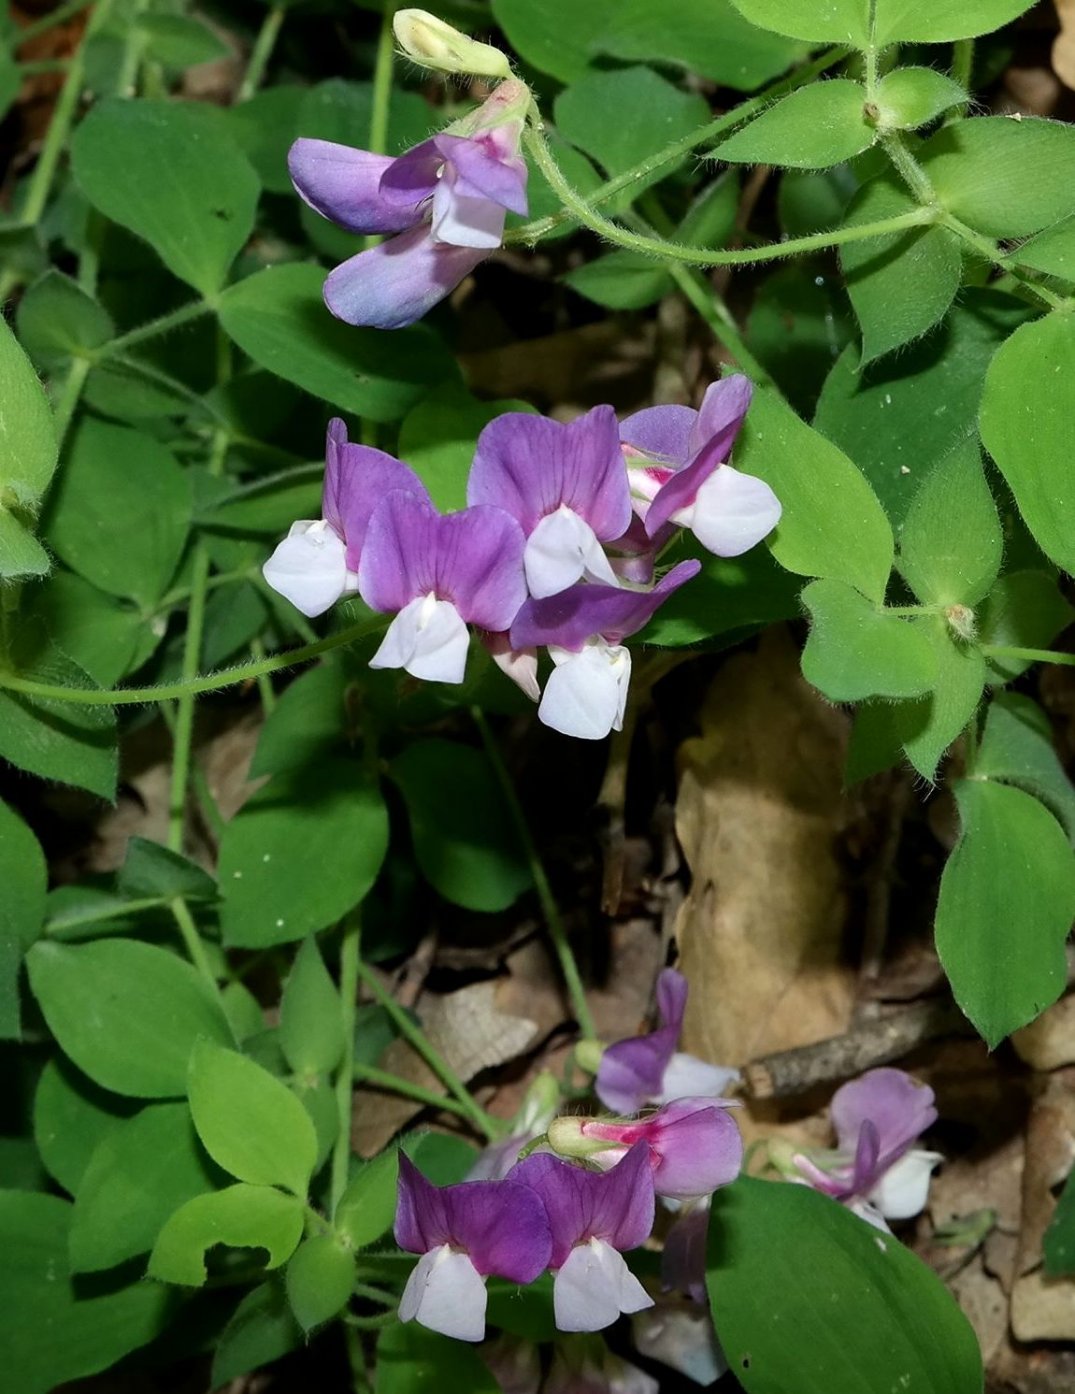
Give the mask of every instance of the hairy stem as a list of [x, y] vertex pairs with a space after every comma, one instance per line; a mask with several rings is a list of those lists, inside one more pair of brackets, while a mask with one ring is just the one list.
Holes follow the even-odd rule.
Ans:
[[214, 306], [208, 301], [203, 299], [188, 302], [182, 306], [113, 339], [94, 350], [92, 356], [94, 361], [110, 358], [127, 350], [135, 345], [159, 336], [214, 311]]
[[436, 1109], [452, 1113], [469, 1121], [471, 1116], [467, 1109], [454, 1098], [442, 1095], [406, 1080], [399, 1076], [359, 1062], [352, 1062], [353, 1079], [415, 1101]]
[[1075, 654], [1049, 650], [1006, 646], [982, 645], [980, 650], [988, 658], [1007, 658], [1031, 662], [1040, 662], [1062, 666], [1075, 666]]
[[258, 89], [263, 79], [280, 31], [286, 12], [284, 5], [274, 5], [266, 14], [254, 42], [243, 79], [236, 95], [236, 103], [245, 101], [252, 97]]
[[344, 1044], [344, 1051], [338, 1070], [335, 1086], [338, 1120], [338, 1130], [331, 1161], [329, 1215], [334, 1214], [347, 1185], [351, 1153], [351, 1131], [354, 1079], [353, 1063], [359, 972], [361, 925], [360, 913], [355, 911], [345, 924], [340, 949], [340, 1005]]
[[215, 996], [219, 996], [219, 985], [211, 965], [204, 945], [188, 906], [182, 897], [176, 897], [168, 903], [191, 961], [211, 988]]

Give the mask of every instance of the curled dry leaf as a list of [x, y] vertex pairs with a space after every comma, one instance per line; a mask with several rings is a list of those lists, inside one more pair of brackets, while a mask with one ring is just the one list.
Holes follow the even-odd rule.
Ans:
[[1054, 72], [1067, 87], [1075, 89], [1075, 0], [1054, 0], [1060, 24], [1060, 32], [1054, 43], [1052, 51], [1052, 64]]

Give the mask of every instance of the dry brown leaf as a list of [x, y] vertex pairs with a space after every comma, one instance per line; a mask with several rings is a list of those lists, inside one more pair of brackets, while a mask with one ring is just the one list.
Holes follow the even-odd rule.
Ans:
[[1054, 43], [1052, 51], [1052, 67], [1058, 78], [1069, 88], [1075, 89], [1075, 0], [1053, 0], [1060, 23], [1060, 32]]
[[1047, 1009], [1033, 1023], [1012, 1035], [1012, 1043], [1019, 1057], [1036, 1070], [1046, 1072], [1075, 1063], [1075, 995], [1068, 995]]
[[683, 970], [691, 984], [684, 1037], [685, 1049], [716, 1063], [740, 1065], [761, 1054], [802, 1045], [846, 1032], [850, 1022], [856, 976], [840, 957], [846, 906], [836, 841], [846, 816], [842, 777], [847, 722], [801, 678], [797, 651], [785, 629], [773, 629], [764, 636], [757, 652], [740, 655], [726, 663], [708, 692], [701, 716], [702, 734], [682, 746], [676, 827], [694, 882], [676, 923]]
[[1011, 1326], [1017, 1340], [1028, 1341], [1075, 1339], [1075, 1284], [1069, 1279], [1049, 1279], [1041, 1269], [1043, 1237], [1056, 1209], [1055, 1189], [1065, 1180], [1075, 1160], [1075, 1093], [1071, 1071], [1051, 1076], [1044, 1092], [1031, 1111], [1027, 1128], [1021, 1228], [1016, 1264], [1017, 1277], [1011, 1297]]

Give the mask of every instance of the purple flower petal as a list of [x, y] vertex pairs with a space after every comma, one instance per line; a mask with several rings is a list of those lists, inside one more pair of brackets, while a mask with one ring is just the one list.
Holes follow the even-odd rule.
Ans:
[[293, 143], [288, 154], [289, 173], [299, 195], [315, 211], [350, 231], [364, 233], [391, 233], [410, 228], [422, 218], [414, 204], [388, 203], [380, 193], [381, 178], [394, 162], [388, 157], [323, 140], [300, 138]]
[[663, 602], [681, 586], [698, 574], [702, 565], [694, 559], [678, 563], [649, 591], [635, 591], [588, 583], [580, 583], [556, 595], [536, 600], [531, 598], [522, 606], [511, 628], [511, 643], [515, 649], [548, 645], [579, 651], [590, 637], [601, 635], [612, 645], [643, 628]]
[[619, 1123], [597, 1119], [583, 1123], [581, 1129], [582, 1136], [634, 1149], [641, 1142], [649, 1145], [655, 1191], [659, 1196], [687, 1200], [705, 1195], [735, 1179], [742, 1165], [743, 1145], [739, 1129], [726, 1111], [731, 1105], [726, 1101], [703, 1098], [686, 1098], [665, 1105], [650, 1117], [633, 1122]]
[[873, 1122], [867, 1119], [862, 1124], [858, 1134], [851, 1176], [848, 1182], [848, 1190], [851, 1195], [865, 1196], [878, 1181], [883, 1168], [879, 1167], [880, 1151], [880, 1140], [877, 1128]]
[[641, 1245], [652, 1230], [654, 1215], [654, 1192], [647, 1146], [633, 1147], [616, 1167], [605, 1173], [587, 1171], [548, 1154], [533, 1154], [513, 1168], [508, 1180], [529, 1186], [543, 1201], [549, 1220], [552, 1237], [551, 1268], [560, 1269], [574, 1245], [592, 1238], [602, 1239], [616, 1249], [625, 1251]]
[[392, 490], [402, 490], [428, 500], [428, 493], [422, 481], [408, 465], [377, 449], [348, 442], [346, 424], [337, 417], [329, 422], [326, 439], [326, 467], [322, 506], [324, 517], [345, 540], [347, 569], [356, 572], [370, 516], [382, 499]]
[[490, 254], [485, 250], [434, 242], [429, 227], [423, 223], [343, 262], [328, 275], [324, 288], [324, 301], [333, 315], [350, 324], [388, 329], [400, 328], [417, 322]]
[[479, 437], [467, 489], [468, 503], [496, 504], [517, 518], [528, 537], [542, 518], [564, 505], [588, 522], [599, 539], [606, 541], [622, 536], [628, 529], [633, 511], [614, 411], [610, 406], [598, 406], [569, 424], [523, 413], [504, 413], [485, 427]]
[[703, 484], [727, 457], [741, 426], [752, 397], [753, 387], [749, 380], [740, 374], [710, 385], [690, 435], [691, 459], [657, 493], [646, 516], [646, 531], [652, 536], [669, 521], [672, 515], [693, 502]]
[[441, 1188], [431, 1184], [406, 1156], [400, 1152], [397, 1212], [394, 1233], [399, 1246], [412, 1252], [426, 1253], [444, 1243], [466, 1252], [477, 1272], [483, 1276], [496, 1275], [518, 1283], [531, 1283], [549, 1264], [551, 1245], [549, 1221], [540, 1197], [530, 1188], [514, 1180], [465, 1182]]
[[359, 568], [359, 590], [369, 607], [387, 613], [403, 610], [416, 597], [432, 594], [453, 604], [465, 621], [495, 632], [507, 629], [526, 595], [522, 564], [523, 536], [515, 520], [498, 508], [480, 507], [441, 517], [425, 499], [395, 490], [382, 500], [370, 518]]
[[527, 167], [523, 159], [500, 149], [504, 142], [496, 140], [491, 132], [483, 136], [471, 137], [442, 133], [433, 137], [433, 143], [445, 160], [451, 163], [457, 174], [457, 190], [465, 197], [486, 199], [518, 215], [526, 216], [528, 209], [526, 193]]
[[379, 193], [386, 206], [400, 210], [416, 208], [435, 192], [443, 164], [443, 157], [431, 137], [386, 163], [379, 184]]
[[633, 450], [654, 459], [680, 468], [686, 464], [691, 454], [691, 434], [700, 413], [689, 407], [680, 405], [665, 405], [644, 409], [625, 418], [620, 425], [620, 437], [622, 442]]
[[863, 1124], [869, 1120], [878, 1132], [879, 1170], [883, 1171], [907, 1151], [916, 1138], [935, 1122], [937, 1116], [932, 1088], [918, 1083], [903, 1071], [893, 1068], [879, 1068], [868, 1072], [840, 1088], [833, 1097], [830, 1110], [840, 1150], [854, 1156]]
[[687, 1208], [677, 1218], [668, 1231], [663, 1245], [661, 1268], [662, 1283], [666, 1291], [684, 1292], [697, 1302], [706, 1302], [705, 1283], [707, 1242], [710, 1211], [708, 1201]]
[[610, 1046], [602, 1056], [595, 1081], [595, 1090], [601, 1103], [614, 1113], [626, 1115], [635, 1113], [662, 1094], [664, 1073], [676, 1050], [686, 1004], [687, 984], [682, 975], [672, 969], [664, 969], [658, 978], [657, 991], [658, 1008], [662, 1024], [660, 1028], [648, 1034], [627, 1039]]

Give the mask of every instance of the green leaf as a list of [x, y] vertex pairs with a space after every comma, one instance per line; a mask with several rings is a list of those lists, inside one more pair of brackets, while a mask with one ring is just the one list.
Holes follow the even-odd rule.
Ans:
[[26, 956], [31, 985], [52, 1032], [69, 1058], [97, 1083], [120, 1094], [145, 1098], [179, 1097], [186, 1093], [187, 1062], [197, 1040], [230, 1043], [230, 1031], [220, 1007], [194, 967], [163, 949], [134, 940], [113, 938], [75, 946], [38, 942]]
[[808, 259], [800, 264], [787, 265], [769, 274], [757, 289], [745, 328], [748, 347], [770, 373], [799, 415], [811, 415], [830, 368], [841, 351], [856, 335], [848, 302], [837, 275], [820, 276], [817, 262]]
[[201, 103], [113, 98], [98, 102], [76, 129], [72, 142], [72, 167], [78, 186], [98, 211], [151, 244], [169, 270], [207, 298], [214, 298], [225, 283], [232, 263], [253, 230], [259, 187], [256, 173], [231, 136], [224, 119]]
[[896, 712], [896, 724], [907, 755], [915, 769], [926, 779], [932, 781], [941, 757], [967, 725], [980, 703], [985, 682], [985, 661], [979, 648], [957, 637], [942, 616], [926, 615], [912, 621], [932, 642], [936, 658], [936, 675], [933, 691], [927, 696], [901, 706]]
[[926, 143], [919, 156], [942, 205], [977, 231], [996, 238], [1023, 238], [1075, 212], [1075, 131], [1067, 124], [1035, 118], [1017, 119], [1000, 116], [961, 120], [946, 126]]
[[936, 946], [957, 1002], [992, 1050], [1013, 1031], [1031, 1022], [1064, 991], [1066, 979], [1065, 943], [1075, 912], [1075, 855], [1058, 821], [1042, 804], [1025, 791], [986, 779], [957, 780], [954, 789], [961, 818], [961, 836], [943, 872], [936, 915]]
[[[980, 642], [986, 646], [1046, 648], [1075, 618], [1075, 610], [1060, 593], [1055, 573], [1025, 569], [1002, 576], [983, 604], [980, 616]], [[989, 677], [992, 682], [1006, 682], [1026, 671], [1032, 661], [992, 655], [989, 659]]]
[[842, 1206], [808, 1187], [743, 1178], [715, 1193], [709, 1229], [707, 1283], [713, 1319], [730, 1368], [749, 1394], [831, 1394], [852, 1387], [860, 1394], [981, 1394], [983, 1379], [981, 1355], [974, 1332], [941, 1279], [892, 1235], [880, 1232]]
[[[0, 757], [39, 777], [77, 786], [108, 800], [114, 799], [117, 777], [116, 722], [112, 707], [79, 704], [65, 700], [34, 697], [0, 688]], [[23, 678], [44, 684], [69, 688], [89, 688], [93, 686], [86, 673], [57, 649], [40, 650], [38, 635], [27, 626], [19, 632], [10, 656], [16, 672]]]
[[234, 1051], [204, 1042], [195, 1047], [190, 1062], [188, 1094], [191, 1112], [200, 1140], [213, 1160], [239, 1180], [263, 1186], [279, 1185], [305, 1198], [317, 1153], [317, 1141], [313, 1125], [294, 1092], [258, 1064]]
[[293, 1316], [282, 1280], [277, 1276], [261, 1284], [246, 1295], [236, 1309], [216, 1344], [211, 1373], [211, 1387], [215, 1390], [254, 1369], [273, 1362], [301, 1345], [304, 1334]]
[[622, 0], [589, 0], [583, 7], [571, 0], [492, 0], [493, 16], [515, 49], [528, 63], [568, 84], [585, 75], [590, 62], [592, 45], [607, 28], [618, 12]]
[[77, 1190], [70, 1236], [71, 1267], [75, 1273], [109, 1268], [150, 1250], [164, 1222], [180, 1206], [197, 1195], [214, 1190], [223, 1179], [199, 1145], [186, 1103], [153, 1104], [112, 1130], [97, 1144]]
[[1075, 789], [1056, 753], [1051, 724], [1043, 709], [1031, 698], [1012, 692], [998, 694], [990, 705], [983, 734], [974, 762], [974, 774], [978, 777], [1010, 783], [1025, 790], [1046, 805], [1060, 821], [1071, 839], [1075, 839]]
[[761, 28], [814, 43], [839, 43], [864, 48], [869, 43], [868, 0], [828, 0], [824, 3], [804, 3], [800, 0], [733, 0], [734, 5], [747, 20]]
[[323, 270], [310, 264], [293, 263], [264, 269], [229, 288], [219, 303], [220, 320], [227, 333], [258, 365], [334, 405], [376, 421], [392, 421], [405, 414], [430, 386], [458, 373], [455, 362], [439, 338], [425, 326], [389, 331], [349, 326], [331, 317], [322, 300]]
[[732, 0], [738, 10], [753, 23], [780, 33], [817, 43], [841, 43], [865, 49], [871, 42], [870, 18], [873, 14], [873, 40], [879, 47], [892, 42], [943, 42], [980, 35], [1002, 27], [1030, 7], [1032, 0], [958, 0], [838, 0], [810, 0]]
[[49, 560], [27, 529], [55, 469], [58, 447], [51, 412], [43, 389], [29, 361], [5, 321], [0, 327], [0, 396], [5, 408], [0, 415], [0, 579], [43, 574], [49, 569]]
[[348, 1250], [341, 1248], [332, 1235], [320, 1235], [306, 1239], [293, 1254], [286, 1271], [286, 1286], [289, 1303], [300, 1325], [308, 1332], [337, 1315], [348, 1303], [356, 1278], [354, 1257]]
[[890, 128], [911, 129], [927, 124], [950, 108], [967, 100], [967, 94], [961, 86], [946, 74], [933, 68], [912, 66], [898, 68], [886, 74], [878, 84], [875, 100], [882, 122]]
[[798, 418], [773, 391], [756, 391], [735, 455], [736, 469], [767, 480], [783, 506], [782, 518], [768, 545], [780, 564], [796, 574], [845, 581], [879, 604], [883, 602], [895, 552], [890, 526], [868, 482], [844, 453]]
[[713, 154], [723, 161], [809, 169], [827, 168], [849, 160], [871, 146], [876, 139], [876, 129], [867, 122], [864, 114], [865, 92], [859, 83], [846, 79], [833, 79], [800, 88], [780, 100], [715, 148]]
[[976, 434], [978, 410], [986, 371], [999, 344], [1033, 312], [1013, 298], [990, 290], [965, 290], [942, 326], [927, 338], [896, 357], [860, 372], [857, 352], [846, 349], [832, 369], [818, 403], [814, 426], [847, 453], [864, 473], [896, 526], [902, 522], [911, 499], [929, 470], [961, 441]]
[[241, 1044], [245, 1042], [251, 1037], [261, 1034], [265, 1029], [264, 1015], [256, 997], [242, 982], [235, 981], [226, 985], [222, 991], [222, 1005], [236, 1040]]
[[718, 558], [689, 538], [676, 553], [676, 560], [691, 556], [701, 561], [702, 569], [689, 585], [678, 590], [660, 609], [638, 638], [638, 644], [674, 647], [688, 645], [784, 619], [794, 619], [800, 615], [799, 595], [800, 581], [776, 562], [768, 550], [757, 546], [738, 558]]
[[510, 412], [533, 413], [535, 409], [522, 400], [481, 401], [457, 383], [445, 383], [427, 396], [412, 409], [401, 424], [398, 456], [411, 465], [422, 479], [437, 507], [446, 512], [466, 508], [466, 484], [478, 437], [484, 427], [499, 415]]
[[1075, 1273], [1075, 1172], [1071, 1172], [1069, 1176], [1043, 1240], [1044, 1269], [1048, 1278], [1068, 1277]]
[[671, 290], [674, 284], [667, 270], [648, 256], [622, 249], [618, 249], [603, 254], [591, 261], [569, 270], [563, 277], [563, 282], [580, 294], [607, 308], [618, 310], [634, 310], [644, 308], [655, 303]]
[[1069, 281], [1075, 280], [1075, 214], [1039, 233], [1010, 253], [1011, 259], [1017, 263]]
[[472, 1145], [459, 1137], [441, 1133], [424, 1132], [410, 1134], [403, 1140], [402, 1148], [428, 1179], [438, 1187], [464, 1181], [477, 1159], [478, 1153]]
[[920, 601], [929, 605], [975, 605], [988, 594], [997, 578], [1002, 558], [1003, 538], [995, 504], [985, 476], [977, 442], [968, 441], [939, 463], [925, 476], [912, 501], [900, 538], [899, 569]]
[[382, 1330], [377, 1343], [375, 1394], [424, 1394], [427, 1390], [444, 1388], [445, 1372], [450, 1370], [453, 1387], [468, 1394], [497, 1394], [501, 1387], [486, 1364], [472, 1347], [428, 1330], [414, 1322], [406, 1324], [396, 1322]]
[[115, 331], [111, 317], [106, 310], [73, 280], [54, 269], [50, 269], [26, 291], [18, 307], [17, 321], [20, 338], [31, 358], [44, 369], [54, 371], [69, 363], [72, 358], [86, 356], [113, 337]]
[[[638, 66], [613, 71], [589, 73], [557, 96], [554, 105], [555, 122], [560, 134], [596, 160], [610, 177], [620, 173], [664, 149], [669, 143], [688, 136], [710, 118], [707, 105], [699, 95], [683, 93], [650, 68]], [[646, 188], [666, 177], [687, 158], [686, 154], [678, 161], [661, 166], [655, 174], [632, 185], [628, 195], [607, 205], [612, 212], [631, 203]], [[617, 119], [610, 121], [607, 114], [614, 111]]]
[[398, 1152], [395, 1146], [389, 1146], [385, 1151], [363, 1165], [350, 1180], [339, 1201], [333, 1217], [333, 1227], [355, 1249], [361, 1249], [384, 1237], [392, 1227], [396, 1206], [398, 1167]]
[[[252, 164], [266, 192], [294, 195], [287, 165], [288, 150], [302, 127], [302, 134], [317, 134], [306, 129], [300, 119], [303, 103], [313, 89], [295, 84], [279, 84], [262, 90], [247, 99], [225, 109], [236, 141]], [[356, 125], [348, 135], [361, 128]]]
[[[493, 769], [482, 752], [452, 741], [431, 739], [412, 742], [391, 764], [391, 776], [401, 790], [409, 815], [416, 859], [425, 878], [447, 899], [470, 910], [493, 912], [507, 909], [531, 884], [530, 871]], [[452, 790], [452, 817], [446, 820], [444, 799], [447, 790]]]
[[332, 1072], [339, 1063], [345, 1044], [342, 1021], [342, 1005], [339, 993], [326, 969], [315, 940], [308, 937], [300, 947], [283, 992], [280, 1007], [280, 1043], [289, 1065], [297, 1074], [312, 1075]]
[[169, 451], [146, 433], [86, 417], [76, 429], [46, 515], [47, 540], [70, 567], [105, 592], [132, 599], [148, 609], [163, 595], [173, 576], [188, 535], [192, 511], [190, 480]]
[[98, 1144], [127, 1119], [138, 1106], [133, 1102], [102, 1090], [60, 1056], [54, 1056], [42, 1070], [34, 1098], [33, 1115], [34, 1142], [45, 1168], [62, 1187], [73, 1195], [77, 1192], [90, 1160]]
[[144, 46], [142, 52], [147, 60], [159, 63], [168, 68], [179, 70], [228, 57], [232, 50], [211, 30], [198, 20], [175, 14], [139, 14], [133, 27], [142, 35]]
[[1060, 388], [1075, 374], [1075, 324], [1069, 315], [1052, 314], [1020, 328], [998, 351], [987, 374], [981, 409], [981, 436], [1013, 492], [1022, 517], [1047, 556], [1064, 570], [1075, 571], [1075, 495], [1070, 487], [1072, 450], [1067, 394]]
[[136, 670], [152, 653], [160, 641], [159, 626], [146, 622], [140, 610], [132, 603], [118, 600], [71, 572], [61, 569], [54, 572], [35, 593], [32, 612], [56, 646], [84, 670], [95, 683], [103, 687], [111, 687], [123, 676]]
[[125, 860], [117, 875], [117, 889], [130, 899], [181, 897], [190, 902], [213, 901], [216, 897], [216, 884], [208, 873], [185, 857], [158, 843], [133, 835], [127, 843]]
[[266, 1270], [276, 1269], [286, 1262], [301, 1240], [304, 1222], [304, 1202], [266, 1186], [237, 1184], [223, 1190], [197, 1196], [175, 1211], [160, 1231], [149, 1260], [148, 1274], [161, 1282], [199, 1288], [206, 1280], [205, 1254], [218, 1243], [231, 1248], [263, 1249], [267, 1252]]
[[[841, 263], [850, 297], [863, 334], [861, 367], [925, 334], [945, 316], [962, 282], [962, 256], [960, 240], [944, 227], [920, 227], [846, 244], [841, 250]], [[869, 223], [904, 214], [917, 206], [913, 198], [886, 176], [868, 181], [851, 202], [845, 220], [847, 226]], [[913, 296], [906, 293], [908, 284], [916, 287]]]
[[309, 762], [323, 758], [345, 739], [347, 676], [341, 664], [323, 660], [289, 684], [280, 697], [261, 730], [250, 769], [251, 778], [299, 768]]
[[936, 659], [928, 636], [909, 622], [878, 608], [847, 583], [833, 580], [812, 581], [802, 592], [802, 601], [811, 616], [811, 630], [802, 658], [803, 675], [832, 701], [855, 701], [874, 696], [903, 697], [916, 696], [930, 689], [936, 675]]
[[[223, 904], [221, 920], [225, 943], [236, 947], [261, 947], [298, 940], [335, 922], [362, 900], [374, 883], [385, 854], [388, 837], [387, 814], [381, 794], [360, 763], [343, 757], [311, 763], [299, 770], [277, 775], [251, 798], [225, 827], [220, 844], [219, 878]], [[327, 852], [332, 859], [330, 876], [325, 874], [324, 858]]]
[[44, 856], [35, 835], [6, 804], [0, 802], [0, 885], [4, 886], [0, 900], [0, 1040], [18, 1039], [20, 1034], [19, 976], [23, 955], [40, 934], [44, 922], [48, 874]]
[[156, 1285], [135, 1282], [119, 1287], [84, 1281], [74, 1284], [68, 1274], [67, 1253], [71, 1206], [55, 1196], [0, 1190], [0, 1343], [13, 1394], [48, 1394], [64, 1383], [108, 1369], [125, 1355], [152, 1340], [164, 1329], [171, 1311], [170, 1295]]
[[881, 701], [860, 703], [855, 709], [844, 774], [845, 787], [849, 788], [860, 781], [900, 765], [903, 755], [903, 747], [897, 730], [896, 715], [897, 709], [891, 702]]

